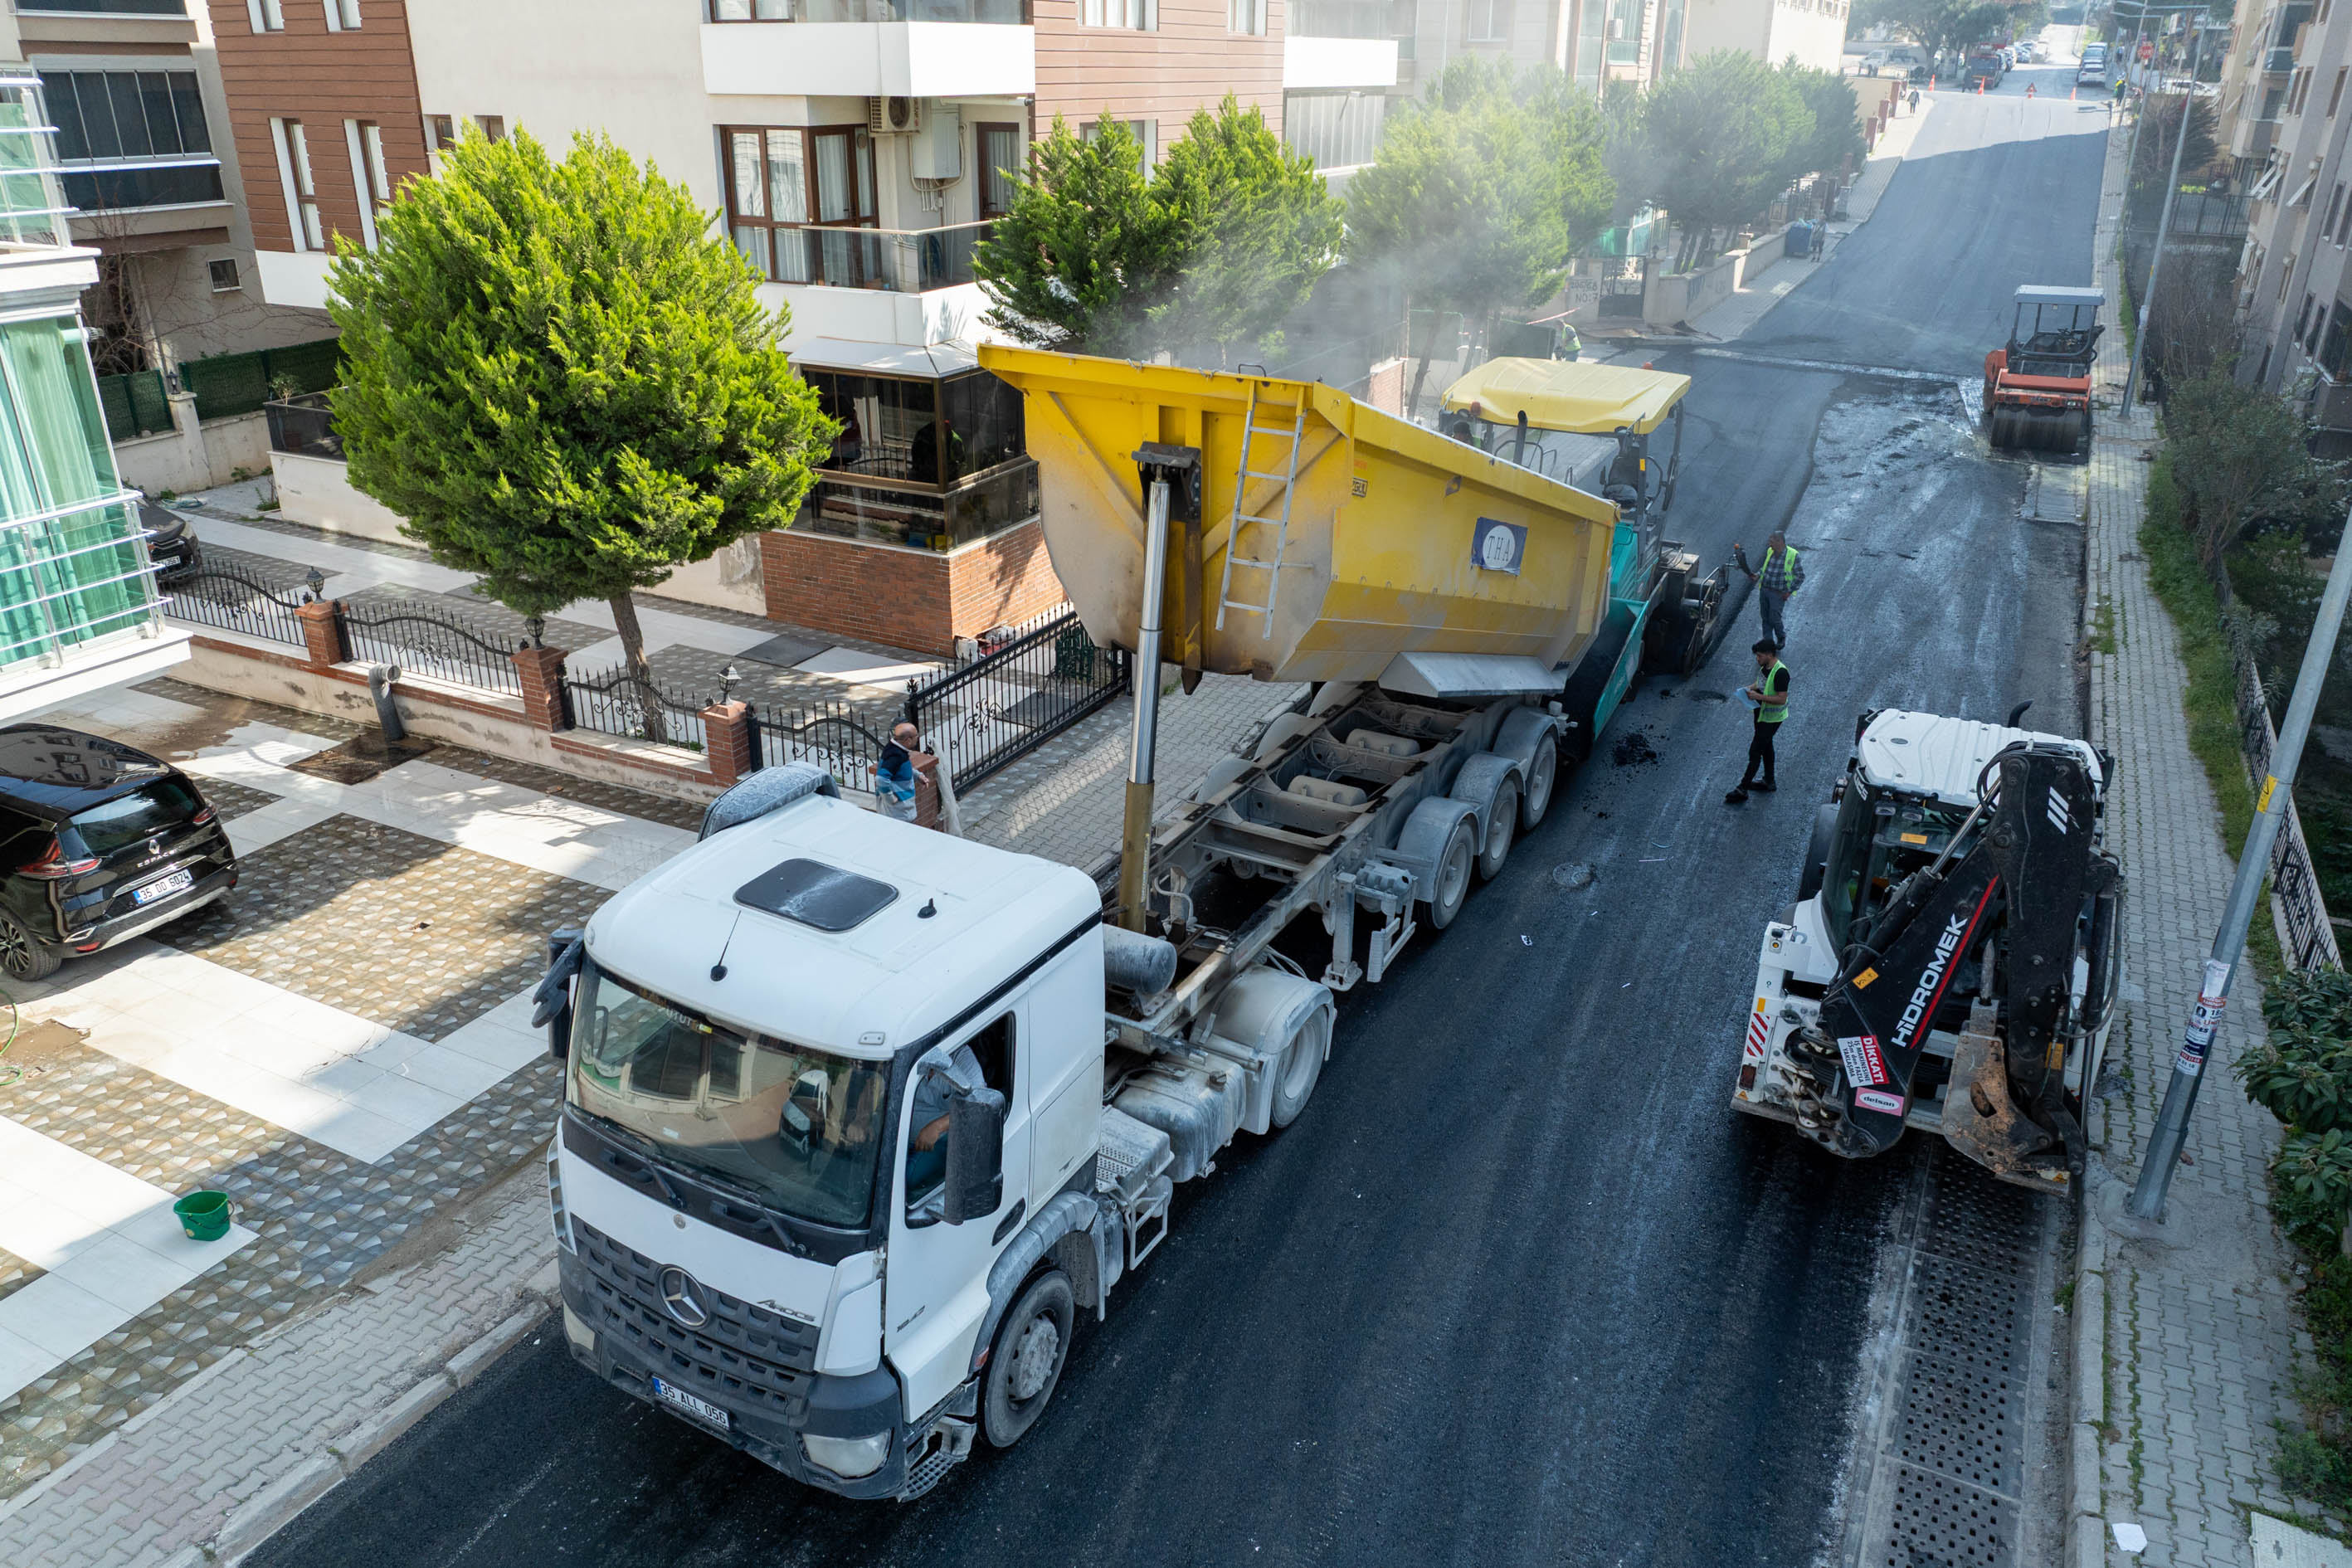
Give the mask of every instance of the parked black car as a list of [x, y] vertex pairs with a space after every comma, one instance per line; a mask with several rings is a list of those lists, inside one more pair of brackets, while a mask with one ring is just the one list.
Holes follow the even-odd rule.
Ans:
[[235, 886], [239, 874], [234, 852], [215, 811], [186, 775], [165, 761], [110, 740], [36, 722], [0, 728], [0, 972], [23, 982], [47, 976], [68, 956], [90, 954], [210, 904]]
[[150, 557], [158, 569], [158, 580], [167, 580], [195, 569], [201, 563], [201, 546], [184, 517], [144, 498], [138, 502], [140, 526], [146, 531]]

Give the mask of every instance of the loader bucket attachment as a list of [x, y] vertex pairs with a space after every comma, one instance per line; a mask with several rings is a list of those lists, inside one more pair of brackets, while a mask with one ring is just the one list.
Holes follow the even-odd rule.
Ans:
[[1955, 1149], [2004, 1179], [2026, 1178], [2034, 1185], [2064, 1183], [2068, 1174], [2063, 1158], [2050, 1154], [2059, 1141], [2020, 1111], [2011, 1097], [2006, 1051], [1996, 1031], [1996, 1009], [1981, 1004], [1972, 1008], [1967, 1030], [1958, 1038], [1942, 1111], [1943, 1135]]

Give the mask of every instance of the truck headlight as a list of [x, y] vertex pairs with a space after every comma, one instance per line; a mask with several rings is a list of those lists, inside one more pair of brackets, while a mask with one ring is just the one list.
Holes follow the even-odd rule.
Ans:
[[857, 1479], [875, 1473], [886, 1460], [892, 1433], [886, 1431], [866, 1437], [845, 1438], [803, 1434], [803, 1442], [809, 1458], [823, 1468], [847, 1479]]

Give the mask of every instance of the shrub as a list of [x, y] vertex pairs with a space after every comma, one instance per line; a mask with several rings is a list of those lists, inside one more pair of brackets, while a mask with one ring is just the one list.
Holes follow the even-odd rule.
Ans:
[[2341, 1227], [2352, 1205], [2352, 1134], [2340, 1128], [2322, 1132], [2298, 1131], [2286, 1140], [2273, 1163], [2273, 1210], [2290, 1232], [2332, 1232]]
[[[2352, 977], [2337, 970], [2288, 973], [2267, 987], [2262, 1008], [2270, 1032], [2265, 1046], [2241, 1058], [2238, 1069], [2248, 1098], [2270, 1110], [2284, 1124], [2314, 1135], [2352, 1129]], [[2347, 1150], [2347, 1169], [2352, 1169], [2352, 1150]]]

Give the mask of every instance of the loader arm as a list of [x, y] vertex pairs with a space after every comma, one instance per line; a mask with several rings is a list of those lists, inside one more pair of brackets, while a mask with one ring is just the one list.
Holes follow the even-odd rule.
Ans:
[[2095, 797], [2087, 771], [2075, 752], [2053, 745], [2022, 742], [1999, 754], [1988, 767], [1982, 828], [1959, 852], [1906, 880], [1866, 935], [1848, 950], [1805, 1044], [1819, 1073], [1837, 1072], [1843, 1114], [1832, 1147], [1851, 1158], [1881, 1153], [1902, 1135], [1914, 1076], [1940, 1012], [1964, 996], [1996, 1002], [2006, 1028], [2006, 1070], [1992, 1082], [1955, 1085], [1985, 1115], [2020, 1108], [2005, 1158], [2019, 1161], [2062, 1142], [2072, 1164], [2082, 1158], [2082, 1134], [2057, 1091], [2063, 1043], [2058, 1032], [2069, 1002], [2078, 921], [2089, 898], [2113, 886], [2114, 864], [2093, 850]]

